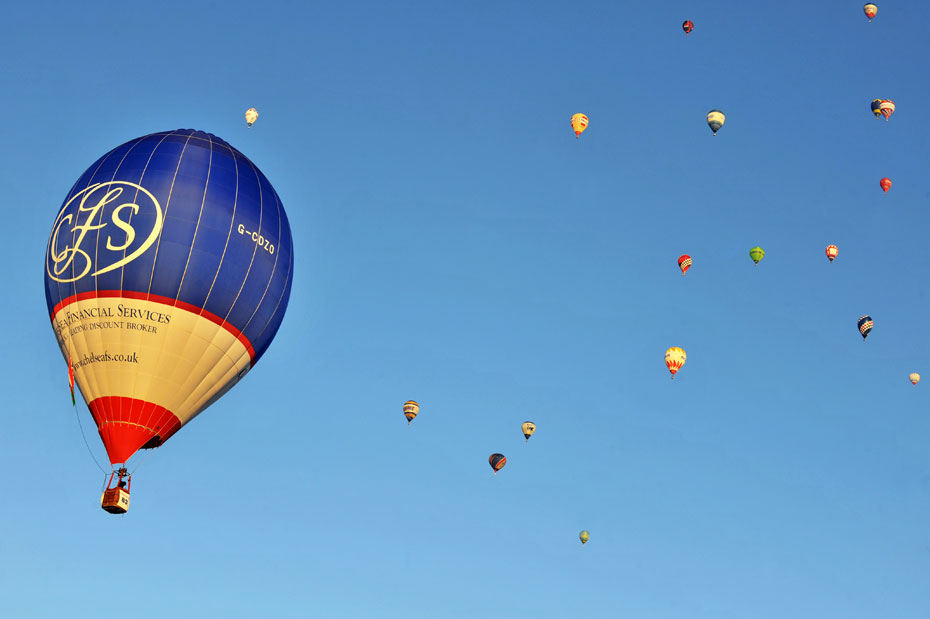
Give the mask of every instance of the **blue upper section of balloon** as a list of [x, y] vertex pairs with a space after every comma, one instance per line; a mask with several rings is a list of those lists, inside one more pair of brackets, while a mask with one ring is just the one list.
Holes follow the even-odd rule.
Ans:
[[58, 303], [76, 294], [121, 291], [137, 296], [142, 293], [192, 305], [225, 320], [249, 339], [257, 360], [269, 345], [282, 320], [287, 305], [293, 273], [292, 237], [287, 217], [273, 186], [249, 159], [221, 139], [207, 133], [186, 129], [147, 135], [122, 144], [99, 159], [78, 179], [66, 198], [53, 227], [46, 256], [46, 296], [50, 313]]

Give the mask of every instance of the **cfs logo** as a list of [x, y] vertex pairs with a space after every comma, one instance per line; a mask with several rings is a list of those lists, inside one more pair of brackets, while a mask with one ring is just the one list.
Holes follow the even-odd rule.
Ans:
[[[142, 186], [123, 180], [94, 184], [78, 192], [66, 203], [54, 225], [49, 245], [46, 268], [49, 277], [58, 282], [75, 282], [88, 274], [95, 276], [110, 272], [131, 262], [152, 246], [163, 226], [163, 211], [156, 198]], [[134, 215], [138, 215], [143, 209], [153, 209], [155, 217], [152, 229], [142, 243], [127, 255], [127, 251], [136, 239], [137, 233], [131, 222]], [[106, 251], [121, 253], [120, 259], [100, 267], [105, 258], [114, 256]], [[106, 230], [112, 225], [117, 230]], [[92, 235], [88, 235], [92, 231], [99, 231]]]

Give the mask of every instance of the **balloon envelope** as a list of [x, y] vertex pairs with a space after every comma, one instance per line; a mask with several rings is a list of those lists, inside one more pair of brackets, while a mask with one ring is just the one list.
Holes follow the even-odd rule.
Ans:
[[720, 110], [711, 110], [707, 116], [707, 122], [713, 133], [715, 135], [718, 130], [725, 124], [725, 116]]
[[590, 535], [588, 531], [584, 530], [582, 530], [579, 534], [579, 538], [582, 544], [585, 544], [590, 539]]
[[45, 288], [48, 311], [64, 358], [73, 360], [75, 379], [97, 425], [112, 464], [125, 462], [141, 447], [157, 447], [234, 386], [265, 353], [280, 325], [287, 306], [293, 274], [292, 240], [288, 220], [278, 195], [260, 170], [240, 152], [212, 134], [187, 129], [157, 133], [134, 139], [108, 152], [88, 168], [68, 193], [53, 225], [46, 252]]
[[489, 463], [495, 473], [504, 467], [506, 463], [506, 458], [503, 454], [497, 453], [493, 453], [489, 458]]
[[892, 182], [890, 178], [885, 177], [885, 178], [881, 178], [880, 185], [884, 192], [888, 192], [892, 186]]
[[245, 113], [245, 118], [247, 122], [247, 126], [251, 127], [253, 123], [257, 120], [259, 116], [258, 112], [256, 108], [249, 108]]
[[403, 411], [409, 425], [412, 420], [418, 415], [420, 407], [416, 401], [406, 401], [403, 406]]
[[828, 245], [826, 248], [825, 253], [831, 263], [834, 260], [838, 254], [838, 247], [835, 245]]
[[578, 113], [571, 116], [571, 126], [576, 135], [576, 138], [580, 136], [581, 133], [585, 131], [589, 123], [589, 118], [584, 114]]
[[870, 316], [866, 315], [862, 315], [859, 319], [857, 324], [859, 331], [865, 341], [873, 327], [874, 323]]
[[534, 423], [530, 421], [527, 421], [522, 424], [521, 428], [526, 440], [528, 440], [535, 433], [536, 427]]
[[665, 354], [665, 362], [673, 378], [679, 369], [685, 364], [687, 357], [686, 353], [682, 348], [676, 347], [670, 347]]
[[678, 260], [678, 264], [683, 276], [685, 275], [690, 268], [692, 264], [692, 258], [688, 255], [681, 255]]
[[876, 16], [877, 12], [877, 6], [872, 3], [866, 3], [863, 8], [865, 14], [870, 21]]
[[693, 30], [694, 26], [693, 22], [690, 20], [685, 20], [682, 25], [682, 27], [685, 33], [688, 34]]
[[749, 253], [752, 260], [757, 264], [764, 258], [765, 252], [763, 248], [756, 246], [751, 249]]
[[912, 373], [909, 375], [909, 379], [915, 386], [920, 380], [920, 374], [918, 373]]

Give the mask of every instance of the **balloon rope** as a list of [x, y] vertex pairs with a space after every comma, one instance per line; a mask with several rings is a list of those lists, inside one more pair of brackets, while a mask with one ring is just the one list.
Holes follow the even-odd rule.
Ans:
[[105, 476], [107, 474], [106, 470], [100, 465], [93, 453], [86, 438], [77, 408], [75, 406], [75, 412], [76, 416], [84, 443], [87, 448], [88, 452], [91, 456], [94, 462]]
[[135, 473], [141, 466], [145, 462], [153, 455], [157, 448], [148, 449], [149, 453], [144, 456], [134, 467], [131, 472], [130, 475]]

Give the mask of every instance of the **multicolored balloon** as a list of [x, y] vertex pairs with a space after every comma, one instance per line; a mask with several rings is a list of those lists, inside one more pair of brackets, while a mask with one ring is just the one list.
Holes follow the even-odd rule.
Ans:
[[247, 122], [247, 127], [250, 128], [254, 122], [258, 119], [259, 115], [257, 109], [253, 107], [248, 109], [245, 113], [245, 118]]
[[503, 454], [497, 453], [493, 453], [489, 458], [489, 463], [495, 475], [500, 470], [505, 466], [506, 462], [506, 458]]
[[831, 263], [837, 257], [838, 253], [838, 247], [835, 245], [828, 245], [825, 251], [826, 255]]
[[725, 116], [720, 110], [711, 110], [707, 115], [707, 123], [715, 136], [717, 131], [725, 124]]
[[892, 186], [892, 182], [890, 178], [885, 177], [880, 180], [880, 186], [886, 194]]
[[590, 537], [589, 531], [583, 530], [579, 533], [579, 538], [582, 544], [583, 545], [589, 541]]
[[531, 436], [535, 433], [536, 426], [532, 421], [527, 421], [522, 424], [521, 428], [527, 442]]
[[870, 23], [875, 16], [876, 16], [878, 8], [875, 4], [871, 3], [865, 4], [863, 9], [865, 14], [869, 20]]
[[[240, 381], [268, 349], [284, 317], [293, 278], [292, 237], [286, 213], [271, 183], [247, 157], [216, 136], [189, 128], [156, 133], [131, 140], [106, 153], [85, 171], [68, 193], [52, 227], [46, 254], [45, 293], [52, 326], [64, 359], [72, 358], [75, 380], [95, 422], [112, 465], [124, 464], [140, 449], [158, 447]], [[265, 423], [259, 414], [253, 423]]]
[[686, 352], [681, 347], [672, 347], [667, 350], [665, 354], [665, 363], [672, 376], [671, 377], [673, 380], [675, 375], [685, 363], [687, 358]]
[[403, 407], [403, 411], [404, 415], [407, 420], [409, 425], [412, 420], [418, 415], [420, 407], [417, 402], [412, 400], [404, 403]]
[[694, 26], [693, 22], [690, 20], [685, 20], [682, 25], [682, 27], [687, 36], [688, 33], [689, 35], [692, 30], [693, 30]]
[[882, 100], [880, 99], [874, 99], [871, 103], [871, 110], [874, 115], [876, 119], [880, 118], [882, 114], [881, 110], [881, 106]]
[[909, 380], [911, 381], [913, 385], [917, 385], [919, 383], [920, 379], [920, 374], [918, 373], [911, 373], [909, 376]]
[[882, 100], [880, 106], [880, 111], [887, 121], [890, 117], [895, 111], [895, 103], [891, 100]]
[[751, 248], [749, 254], [751, 258], [756, 265], [764, 258], [765, 252], [763, 248], [758, 246]]
[[585, 131], [589, 123], [588, 117], [584, 114], [579, 113], [573, 115], [571, 118], [571, 126], [576, 135], [576, 139]]
[[692, 265], [692, 258], [688, 255], [684, 254], [679, 257], [678, 261], [678, 265], [681, 270], [683, 277]]
[[858, 320], [857, 326], [859, 331], [863, 338], [864, 342], [871, 331], [873, 327], [873, 321], [871, 317], [867, 315], [862, 315]]

